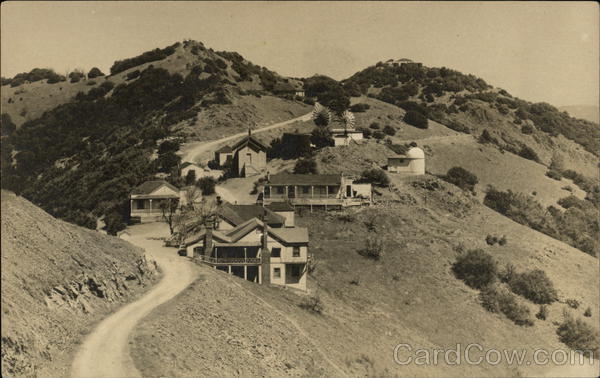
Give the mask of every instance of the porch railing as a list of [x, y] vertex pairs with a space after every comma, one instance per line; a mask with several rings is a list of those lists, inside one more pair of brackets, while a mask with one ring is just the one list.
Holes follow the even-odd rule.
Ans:
[[212, 264], [261, 264], [261, 258], [230, 258], [212, 257], [201, 255], [201, 261]]

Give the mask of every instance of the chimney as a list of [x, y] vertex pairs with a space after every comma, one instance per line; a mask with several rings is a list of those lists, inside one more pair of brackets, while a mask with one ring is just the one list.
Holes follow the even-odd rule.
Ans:
[[251, 129], [252, 128], [248, 127], [248, 137], [252, 136], [251, 135]]
[[209, 221], [210, 222], [207, 222], [205, 227], [204, 246], [204, 256], [208, 257], [211, 255], [213, 247], [213, 223]]
[[219, 207], [222, 203], [222, 201], [221, 196], [216, 196], [216, 202]]

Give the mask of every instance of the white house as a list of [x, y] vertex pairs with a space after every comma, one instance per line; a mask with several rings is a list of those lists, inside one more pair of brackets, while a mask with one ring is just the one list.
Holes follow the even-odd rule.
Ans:
[[388, 158], [387, 171], [394, 173], [399, 173], [413, 175], [421, 175], [425, 174], [425, 155], [422, 149], [416, 147], [412, 147], [403, 155]]
[[362, 131], [354, 129], [332, 129], [332, 135], [334, 142], [334, 146], [347, 146], [350, 142], [352, 140], [356, 141], [364, 138]]
[[180, 192], [178, 188], [163, 180], [154, 180], [144, 182], [133, 190], [130, 195], [130, 216], [133, 221], [138, 221], [142, 223], [156, 221], [160, 221], [162, 217], [162, 204], [166, 202], [171, 201], [178, 204], [180, 197]]

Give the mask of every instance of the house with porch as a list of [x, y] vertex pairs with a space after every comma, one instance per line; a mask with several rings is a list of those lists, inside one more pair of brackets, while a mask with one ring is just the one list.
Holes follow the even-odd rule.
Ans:
[[334, 146], [345, 146], [349, 145], [350, 141], [356, 141], [364, 139], [363, 132], [359, 130], [348, 128], [349, 129], [339, 128], [333, 128], [332, 131], [332, 137], [334, 141]]
[[282, 173], [273, 175], [267, 175], [267, 180], [259, 197], [258, 202], [268, 207], [275, 202], [285, 202], [294, 207], [301, 206], [309, 207], [311, 211], [315, 207], [327, 209], [339, 209], [350, 206], [370, 205], [372, 201], [372, 195], [371, 184], [354, 183], [354, 179], [338, 174], [297, 174]]
[[262, 284], [272, 284], [290, 287], [305, 291], [306, 287], [308, 252], [308, 229], [298, 227], [289, 227], [273, 228], [258, 218], [254, 217], [230, 229], [222, 230], [213, 229], [213, 224], [209, 224], [202, 231], [187, 238], [184, 243], [188, 255], [198, 259], [204, 263], [217, 269], [250, 281]]
[[266, 153], [268, 146], [258, 139], [251, 135], [251, 131], [249, 128], [247, 136], [238, 142], [231, 146], [224, 146], [215, 153], [215, 160], [221, 167], [231, 160], [231, 168], [236, 175], [242, 177], [248, 177], [261, 174], [266, 168], [267, 160]]
[[130, 195], [130, 216], [133, 222], [138, 222], [142, 223], [158, 221], [162, 220], [162, 206], [168, 202], [178, 204], [180, 199], [180, 192], [178, 188], [163, 180], [153, 180], [145, 182], [133, 189]]

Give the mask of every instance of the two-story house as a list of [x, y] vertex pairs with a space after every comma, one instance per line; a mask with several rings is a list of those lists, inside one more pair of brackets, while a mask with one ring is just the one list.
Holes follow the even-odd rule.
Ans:
[[247, 177], [261, 174], [266, 168], [267, 159], [266, 152], [269, 147], [252, 135], [250, 129], [247, 136], [232, 146], [225, 146], [215, 152], [215, 160], [221, 167], [231, 161], [231, 168], [236, 175], [242, 177]]
[[295, 174], [282, 173], [267, 176], [267, 180], [257, 201], [267, 206], [274, 202], [281, 202], [288, 203], [295, 207], [300, 206], [305, 206], [311, 209], [315, 207], [322, 207], [326, 210], [351, 206], [369, 205], [372, 201], [371, 184], [357, 183], [352, 179], [339, 174]]

